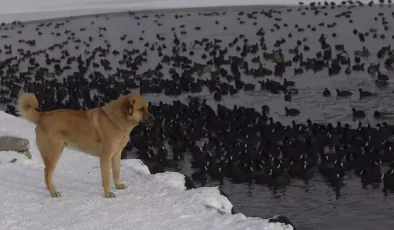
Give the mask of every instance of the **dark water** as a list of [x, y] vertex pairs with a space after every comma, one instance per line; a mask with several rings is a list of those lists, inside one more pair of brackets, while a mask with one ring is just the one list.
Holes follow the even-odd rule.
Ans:
[[[106, 57], [112, 64], [114, 71], [105, 71], [102, 67], [88, 71], [101, 71], [105, 76], [113, 74], [117, 68], [127, 68], [117, 63], [122, 57], [123, 49], [131, 50], [136, 49], [148, 52], [148, 61], [135, 73], [138, 75], [155, 68], [161, 59], [156, 51], [150, 51], [151, 44], [166, 44], [163, 54], [171, 55], [175, 31], [181, 42], [185, 42], [185, 52], [180, 52], [196, 62], [205, 63], [209, 58], [202, 60], [201, 55], [206, 52], [199, 46], [193, 47], [194, 41], [204, 38], [222, 40], [222, 47], [233, 41], [236, 36], [244, 35], [250, 45], [259, 43], [259, 37], [255, 34], [260, 28], [264, 29], [267, 52], [278, 49], [272, 46], [283, 37], [286, 41], [281, 47], [287, 61], [294, 56], [287, 53], [296, 46], [297, 40], [305, 41], [299, 48], [305, 59], [314, 57], [320, 49], [319, 36], [325, 33], [329, 45], [343, 44], [351, 59], [351, 65], [354, 65], [354, 51], [367, 47], [371, 54], [368, 58], [361, 58], [366, 70], [370, 63], [383, 63], [384, 59], [379, 60], [376, 55], [381, 46], [393, 44], [393, 19], [391, 6], [383, 6], [321, 9], [318, 15], [313, 11], [297, 7], [280, 7], [274, 8], [254, 7], [142, 12], [132, 15], [125, 13], [25, 23], [25, 27], [6, 25], [1, 27], [0, 35], [5, 37], [0, 38], [0, 61], [13, 56], [19, 57], [17, 49], [21, 49], [36, 51], [44, 49], [49, 56], [58, 59], [62, 56], [59, 49], [49, 50], [52, 45], [68, 41], [62, 50], [67, 50], [71, 56], [89, 57], [85, 50], [90, 51], [99, 46], [106, 48], [106, 43], [111, 45], [110, 52], [115, 49], [121, 52], [117, 57], [111, 54]], [[380, 188], [362, 189], [359, 178], [349, 172], [345, 181], [346, 185], [340, 192], [340, 197], [327, 185], [319, 174], [315, 173], [314, 177], [308, 184], [294, 179], [288, 188], [274, 191], [265, 186], [236, 184], [226, 181], [221, 186], [228, 195], [236, 210], [249, 216], [270, 217], [275, 214], [284, 214], [300, 229], [391, 229], [394, 223], [392, 216], [394, 206], [392, 194], [385, 198]], [[293, 68], [299, 66], [293, 62], [293, 66], [283, 76], [297, 83], [295, 87], [300, 94], [293, 96], [293, 102], [284, 102], [284, 94], [275, 95], [260, 90], [260, 86], [256, 81], [264, 79], [243, 76], [242, 81], [256, 84], [256, 90], [252, 92], [241, 92], [234, 96], [224, 96], [222, 104], [231, 107], [236, 104], [260, 109], [265, 103], [271, 107], [270, 116], [287, 124], [294, 120], [304, 123], [308, 117], [313, 121], [325, 123], [338, 121], [350, 123], [353, 127], [357, 124], [352, 118], [351, 108], [364, 109], [368, 116], [362, 122], [377, 123], [371, 114], [375, 110], [392, 110], [394, 96], [392, 82], [385, 88], [375, 87], [375, 78], [364, 71], [356, 72], [346, 75], [343, 70], [337, 76], [329, 76], [327, 68], [320, 72], [310, 71], [294, 77]], [[359, 32], [367, 32], [375, 28], [378, 36], [374, 39], [371, 33], [363, 44], [352, 31], [356, 28]], [[284, 106], [301, 109], [301, 115], [297, 117], [285, 117]], [[245, 59], [249, 61], [258, 54], [266, 68], [273, 70], [274, 64], [263, 59], [263, 52], [261, 48], [256, 55], [248, 55]], [[166, 101], [170, 102], [174, 98], [161, 95], [145, 95], [151, 102]], [[345, 99], [336, 98], [335, 89], [348, 90], [353, 91], [353, 96]], [[378, 93], [369, 99], [360, 100], [358, 93], [359, 88]], [[179, 170], [189, 175], [193, 172], [190, 168], [190, 162], [187, 157]], [[195, 96], [208, 99], [208, 104], [215, 105], [209, 92], [205, 90]], [[37, 44], [33, 47], [19, 42], [20, 39], [35, 39]], [[72, 69], [55, 78], [60, 79], [76, 71], [77, 66], [73, 62]], [[324, 88], [331, 89], [333, 96], [328, 98], [321, 96]], [[42, 54], [35, 58], [42, 66], [46, 67], [44, 55]], [[20, 71], [27, 71], [28, 59], [19, 64]], [[228, 49], [228, 55], [239, 56], [235, 46]], [[168, 65], [164, 64], [163, 72], [166, 78], [170, 78]], [[12, 45], [12, 54], [5, 54], [4, 45]], [[335, 16], [348, 11], [350, 18]], [[386, 32], [382, 23], [383, 16], [388, 23]], [[156, 37], [157, 33], [167, 39], [160, 42]], [[282, 82], [282, 78], [272, 76], [267, 78]], [[209, 182], [206, 186], [219, 186], [218, 182]], [[186, 101], [186, 94], [174, 99]], [[381, 68], [391, 79], [393, 73]], [[303, 45], [309, 45], [310, 51], [303, 51]], [[199, 78], [210, 78], [209, 73], [205, 73]], [[249, 67], [258, 68], [257, 64], [250, 62]], [[336, 22], [336, 26], [328, 29], [327, 25]], [[250, 20], [246, 14], [256, 12]], [[306, 31], [298, 33], [296, 25]], [[270, 12], [269, 16], [259, 13], [263, 11]], [[242, 48], [243, 38], [237, 44]], [[6, 88], [3, 80], [0, 89]], [[0, 104], [0, 109], [5, 109], [5, 104]], [[280, 29], [275, 29], [274, 24], [280, 25]], [[119, 38], [126, 34], [125, 41]], [[128, 44], [127, 40], [133, 40], [133, 44]], [[385, 35], [385, 39], [380, 38], [381, 33]], [[197, 32], [194, 27], [202, 27]], [[292, 33], [292, 38], [288, 38], [288, 33]], [[333, 57], [338, 53], [333, 49]], [[143, 45], [149, 42], [148, 49]], [[318, 26], [323, 21], [325, 26]], [[88, 42], [91, 35], [93, 42]], [[64, 58], [61, 65], [66, 65]], [[92, 95], [98, 92], [91, 90]], [[97, 56], [95, 62], [100, 63]], [[310, 31], [315, 26], [316, 31]], [[81, 44], [76, 40], [81, 38]], [[53, 64], [48, 69], [53, 70]], [[105, 31], [98, 28], [105, 27]], [[56, 22], [60, 24], [55, 28]], [[38, 35], [39, 30], [43, 35]], [[85, 41], [90, 47], [85, 46]], [[192, 50], [194, 55], [189, 55]]]

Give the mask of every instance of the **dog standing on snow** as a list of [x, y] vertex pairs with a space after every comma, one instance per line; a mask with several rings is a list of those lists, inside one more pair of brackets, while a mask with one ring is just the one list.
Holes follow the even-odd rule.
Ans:
[[26, 93], [19, 97], [17, 109], [18, 114], [27, 120], [36, 124], [36, 143], [42, 157], [45, 167], [44, 171], [46, 188], [48, 189], [52, 197], [60, 197], [61, 195], [56, 189], [53, 182], [53, 176], [55, 169], [64, 147], [69, 147], [91, 155], [98, 156], [100, 159], [102, 182], [105, 197], [116, 197], [110, 188], [110, 174], [111, 162], [114, 182], [117, 189], [123, 189], [128, 186], [120, 182], [120, 168], [121, 152], [128, 142], [130, 133], [138, 124], [152, 125], [154, 121], [153, 117], [148, 111], [148, 103], [142, 96], [132, 93], [118, 98], [101, 107], [82, 111], [78, 110], [62, 109], [46, 112], [40, 112], [36, 110], [39, 108], [38, 100], [34, 94]]

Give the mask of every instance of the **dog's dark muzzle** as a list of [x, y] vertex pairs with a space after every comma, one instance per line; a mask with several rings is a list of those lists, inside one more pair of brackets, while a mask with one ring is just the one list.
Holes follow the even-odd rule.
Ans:
[[155, 118], [151, 115], [149, 114], [145, 120], [144, 118], [143, 124], [147, 126], [152, 126], [154, 124]]

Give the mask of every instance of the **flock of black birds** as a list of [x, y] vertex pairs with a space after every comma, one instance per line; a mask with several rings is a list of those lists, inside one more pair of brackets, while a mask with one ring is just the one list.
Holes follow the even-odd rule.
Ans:
[[[268, 117], [269, 107], [263, 106], [260, 111], [239, 106], [230, 109], [218, 104], [216, 111], [198, 98], [189, 97], [189, 102], [185, 104], [175, 100], [173, 105], [161, 103], [157, 106], [152, 106], [152, 111], [156, 117], [157, 121], [153, 127], [147, 128], [141, 127], [134, 131], [131, 140], [131, 144], [125, 149], [134, 147], [138, 149], [138, 155], [142, 160], [147, 161], [153, 173], [162, 172], [168, 167], [173, 167], [176, 162], [183, 160], [185, 154], [192, 154], [192, 167], [199, 170], [192, 174], [193, 180], [205, 182], [209, 175], [212, 179], [222, 181], [226, 177], [231, 178], [234, 183], [249, 183], [266, 184], [274, 186], [284, 186], [289, 184], [292, 178], [299, 178], [306, 181], [311, 180], [316, 167], [326, 177], [328, 182], [336, 188], [340, 188], [345, 174], [353, 171], [359, 175], [364, 186], [373, 185], [384, 181], [384, 191], [394, 188], [394, 164], [393, 143], [389, 140], [393, 133], [394, 127], [388, 126], [386, 122], [374, 128], [370, 126], [363, 127], [360, 121], [358, 129], [351, 129], [348, 124], [342, 125], [339, 121], [335, 127], [331, 124], [325, 125], [314, 123], [308, 119], [307, 124], [301, 124], [283, 125]], [[382, 163], [387, 163], [391, 167], [383, 174], [380, 167]], [[174, 156], [170, 159], [166, 145], [167, 140]], [[202, 145], [196, 144], [202, 140]]]
[[[47, 22], [24, 23], [17, 21], [0, 25], [0, 105], [4, 105], [7, 113], [16, 115], [15, 104], [21, 91], [35, 93], [40, 102], [40, 110], [47, 111], [61, 108], [86, 109], [97, 107], [124, 94], [135, 92], [145, 95], [156, 94], [174, 97], [189, 93], [187, 101], [174, 100], [170, 103], [163, 102], [151, 103], [150, 111], [156, 118], [153, 127], [136, 127], [121, 157], [126, 158], [129, 151], [136, 149], [137, 154], [149, 167], [154, 174], [177, 166], [189, 154], [192, 158], [191, 166], [197, 170], [191, 176], [194, 181], [204, 182], [209, 178], [220, 181], [229, 178], [235, 183], [248, 183], [265, 184], [276, 188], [288, 185], [297, 178], [307, 182], [319, 171], [331, 186], [339, 190], [346, 180], [346, 175], [353, 173], [360, 177], [363, 186], [383, 184], [383, 192], [394, 191], [394, 152], [392, 139], [394, 127], [383, 121], [374, 126], [360, 122], [357, 128], [351, 128], [349, 124], [319, 124], [308, 119], [305, 124], [294, 122], [288, 126], [272, 119], [269, 105], [258, 105], [259, 109], [236, 105], [230, 108], [220, 104], [224, 96], [233, 96], [243, 91], [266, 91], [272, 94], [282, 94], [287, 103], [299, 94], [296, 80], [297, 76], [309, 72], [331, 76], [356, 74], [367, 71], [377, 88], [388, 88], [390, 83], [389, 76], [394, 67], [394, 51], [389, 44], [372, 53], [366, 46], [370, 39], [389, 40], [385, 32], [390, 30], [389, 17], [394, 18], [394, 12], [390, 15], [379, 13], [375, 18], [377, 28], [371, 28], [367, 31], [352, 30], [355, 38], [365, 45], [361, 50], [351, 52], [342, 44], [330, 44], [328, 37], [342, 36], [335, 33], [327, 36], [327, 31], [337, 26], [336, 22], [301, 25], [295, 24], [296, 32], [301, 33], [306, 30], [315, 31], [321, 28], [325, 32], [318, 35], [319, 50], [313, 51], [307, 44], [309, 39], [292, 33], [273, 42], [267, 42], [266, 34], [292, 26], [281, 20], [280, 16], [292, 11], [299, 11], [300, 15], [313, 14], [323, 17], [335, 9], [342, 11], [334, 17], [346, 20], [351, 24], [352, 9], [363, 7], [375, 7], [373, 3], [365, 4], [358, 1], [343, 1], [342, 4], [328, 3], [314, 3], [296, 8], [264, 9], [239, 12], [235, 14], [240, 27], [247, 22], [255, 26], [256, 42], [242, 34], [233, 34], [230, 43], [216, 37], [196, 39], [185, 42], [182, 36], [187, 34], [186, 28], [193, 25], [180, 24], [178, 28], [168, 26], [165, 33], [157, 33], [155, 38], [144, 38], [145, 32], [166, 26], [161, 21], [165, 14], [128, 12], [128, 18], [141, 27], [138, 34], [131, 38], [126, 34], [119, 36], [120, 45], [111, 43], [107, 38], [115, 35], [107, 33], [107, 28], [100, 26], [94, 19], [85, 27], [70, 26], [76, 18], [60, 19]], [[206, 99], [191, 95], [200, 93], [207, 89], [213, 96], [217, 106], [210, 106]], [[218, 18], [227, 12], [197, 13], [202, 17], [212, 17], [212, 24], [220, 25]], [[272, 28], [259, 27], [260, 17], [273, 20]], [[285, 116], [296, 116], [301, 113], [299, 109], [284, 107]], [[373, 97], [377, 94], [360, 88], [358, 92], [361, 99]], [[293, 49], [283, 50], [282, 45], [289, 42], [293, 36], [298, 38]], [[373, 117], [380, 119], [391, 118], [392, 114], [376, 110]], [[336, 97], [350, 97], [353, 93], [347, 90], [336, 89]], [[364, 111], [352, 108], [353, 118], [362, 118], [366, 116]], [[154, 27], [142, 27], [143, 19], [154, 18]], [[172, 14], [180, 22], [194, 13]], [[56, 43], [51, 45], [39, 39], [48, 34]], [[333, 95], [327, 87], [321, 94], [325, 98]], [[95, 35], [90, 31], [87, 38], [79, 35], [94, 27]], [[35, 39], [23, 34], [28, 26]], [[366, 65], [368, 58], [373, 56], [379, 61]], [[96, 19], [110, 20], [109, 16], [97, 14]], [[247, 78], [257, 79], [257, 84], [246, 82]], [[386, 7], [391, 7], [391, 2], [379, 1]], [[193, 59], [198, 51], [201, 55], [198, 62]], [[195, 26], [194, 31], [202, 31], [203, 27]], [[381, 169], [382, 165], [389, 165], [387, 170]], [[222, 31], [230, 30], [223, 26]], [[152, 61], [154, 55], [157, 62]]]

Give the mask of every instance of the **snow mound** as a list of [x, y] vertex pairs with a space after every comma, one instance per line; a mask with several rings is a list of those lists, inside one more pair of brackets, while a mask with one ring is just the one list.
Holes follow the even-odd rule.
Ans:
[[[200, 1], [192, 0], [63, 0], [59, 1], [51, 0], [1, 0], [0, 15], [0, 22], [25, 21], [41, 20], [73, 16], [90, 15], [94, 14], [109, 13], [128, 11], [153, 10], [169, 9], [190, 8], [215, 7], [228, 7], [237, 6], [260, 5], [282, 6], [285, 5], [298, 5], [300, 0], [246, 0], [242, 1], [238, 0], [198, 0]], [[320, 2], [313, 0], [302, 0], [305, 5], [313, 2]], [[333, 0], [328, 2], [334, 2], [339, 4], [344, 0]], [[359, 1], [367, 4], [370, 0], [361, 0]]]
[[[31, 161], [17, 152], [0, 152], [0, 194], [2, 194], [2, 207], [0, 211], [0, 229], [38, 229], [42, 230], [63, 229], [157, 229], [246, 229], [287, 230], [294, 229], [289, 225], [284, 225], [280, 223], [270, 223], [266, 220], [258, 218], [249, 218], [241, 214], [231, 215], [232, 205], [228, 199], [221, 195], [218, 187], [209, 187], [187, 190], [184, 185], [185, 181], [183, 174], [172, 172], [168, 172], [151, 175], [148, 169], [140, 160], [132, 159], [121, 161], [121, 176], [123, 180], [129, 187], [124, 190], [113, 189], [117, 196], [113, 199], [103, 198], [98, 158], [81, 153], [73, 150], [65, 149], [55, 172], [54, 182], [63, 197], [59, 198], [51, 198], [44, 184], [43, 171], [44, 167], [35, 143], [34, 125], [26, 121], [0, 111], [0, 136], [6, 134], [26, 138], [30, 141], [32, 157]], [[9, 162], [16, 159], [13, 163]]]

